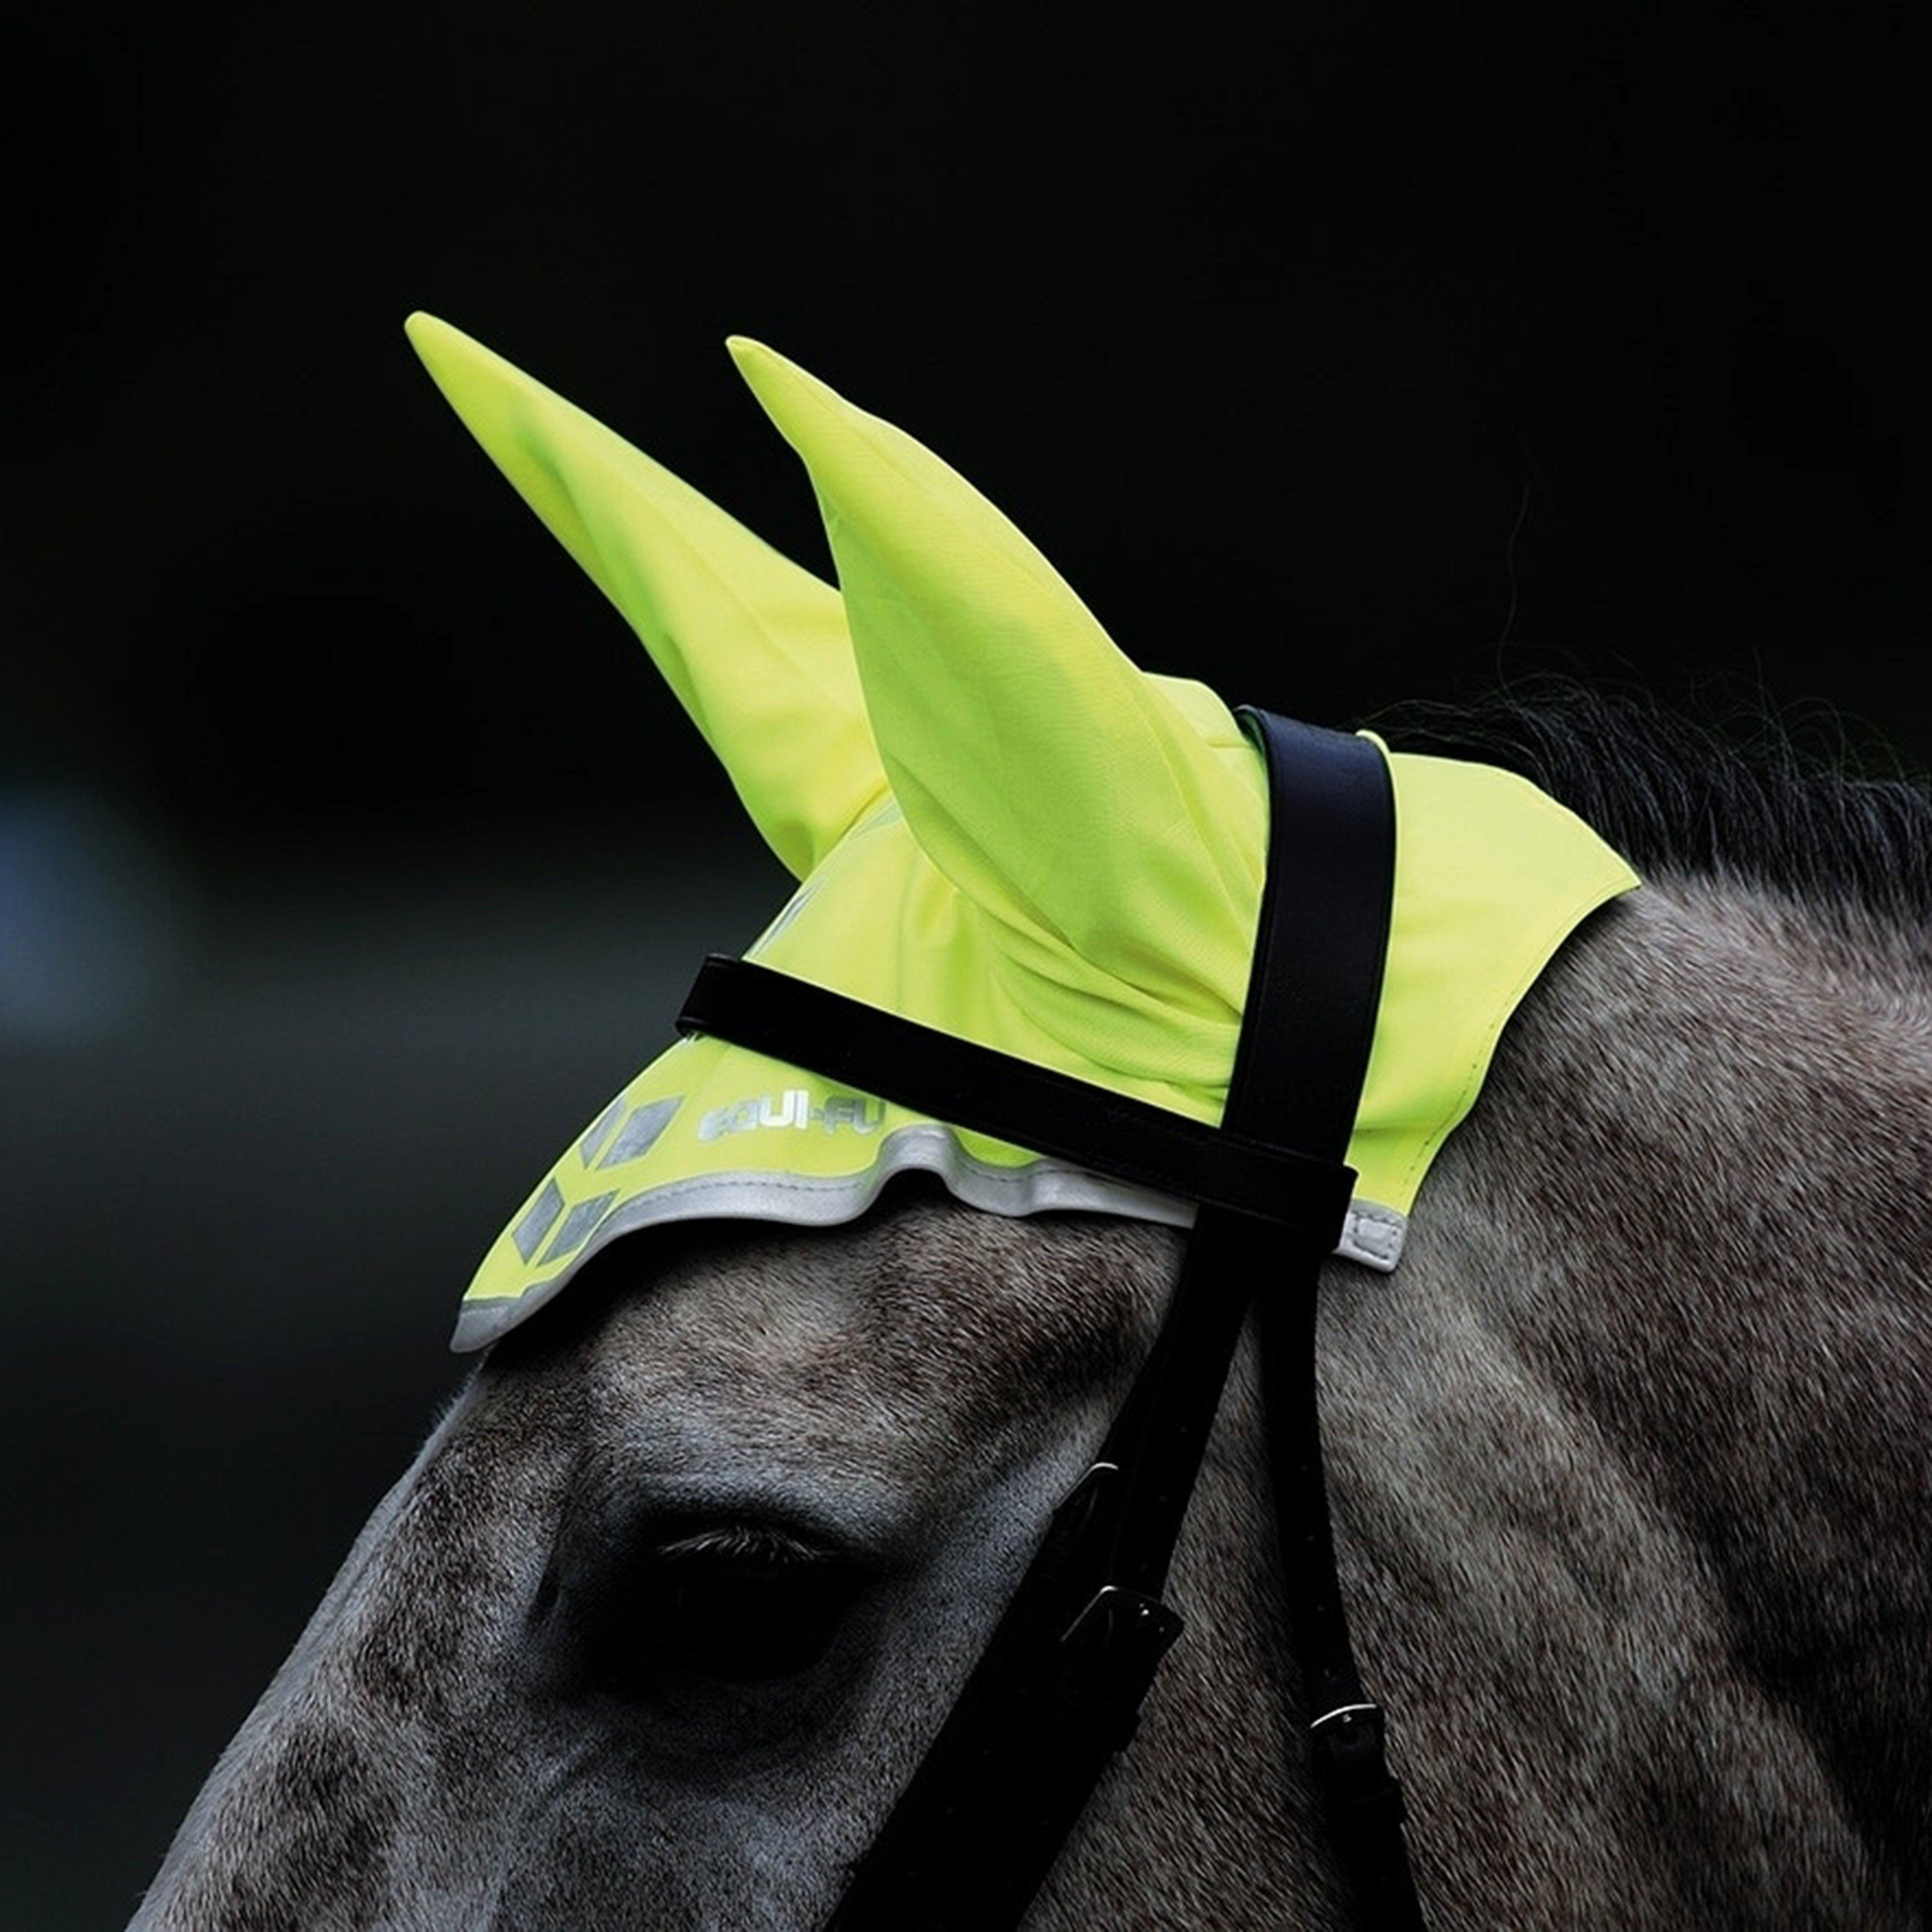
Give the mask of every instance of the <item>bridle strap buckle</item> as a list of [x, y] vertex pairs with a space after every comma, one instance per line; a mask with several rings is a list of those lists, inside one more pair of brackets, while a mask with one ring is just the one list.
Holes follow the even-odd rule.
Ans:
[[1161, 1659], [1184, 1628], [1184, 1618], [1154, 1596], [1111, 1582], [1100, 1588], [1059, 1640], [1066, 1718], [1090, 1727], [1096, 1741], [1111, 1750], [1121, 1750], [1131, 1740], [1142, 1703]]
[[1310, 1726], [1312, 1760], [1319, 1787], [1339, 1826], [1369, 1822], [1372, 1817], [1399, 1824], [1406, 1815], [1399, 1784], [1388, 1767], [1385, 1750], [1385, 1725], [1382, 1710], [1371, 1702], [1343, 1704], [1313, 1720]]

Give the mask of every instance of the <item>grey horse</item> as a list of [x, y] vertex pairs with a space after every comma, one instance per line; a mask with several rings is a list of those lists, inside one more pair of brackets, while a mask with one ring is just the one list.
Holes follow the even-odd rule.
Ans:
[[[1712, 746], [1605, 710], [1414, 725], [1448, 751], [1526, 772], [1642, 867], [1646, 883], [1590, 916], [1515, 1010], [1474, 1110], [1436, 1159], [1393, 1277], [1340, 1256], [1324, 1271], [1318, 1378], [1342, 1581], [1364, 1668], [1390, 1711], [1420, 1894], [1436, 1927], [1910, 1927], [1932, 1906], [1932, 1292], [1924, 1255], [1932, 1045], [1924, 920], [1932, 908], [1932, 803], [1901, 787], [1751, 775]], [[1185, 1238], [1157, 1220], [1067, 1210], [1008, 1218], [962, 1203], [941, 1175], [904, 1172], [845, 1225], [806, 1230], [706, 1219], [638, 1228], [600, 1246], [562, 1294], [505, 1331], [361, 1537], [302, 1638], [196, 1799], [134, 1924], [160, 1928], [810, 1927], [820, 1923], [940, 1723], [1056, 1504], [1088, 1464], [1160, 1318]], [[1338, 1928], [1351, 1922], [1294, 1732], [1300, 1689], [1282, 1622], [1252, 1360], [1236, 1361], [1169, 1590], [1189, 1627], [1033, 1907], [1029, 1927]]]
[[[1321, 1377], [1342, 1570], [1361, 1656], [1391, 1709], [1426, 1907], [1442, 1926], [1912, 1926], [1932, 1904], [1932, 1298], [1924, 1239], [1932, 1063], [1923, 936], [1888, 914], [1686, 872], [1601, 914], [1518, 1014], [1476, 1114], [1444, 1154], [1396, 1282], [1338, 1261], [1323, 1288]], [[1046, 1516], [1095, 1447], [1170, 1284], [1178, 1239], [1164, 1229], [1078, 1217], [1010, 1222], [910, 1192], [850, 1231], [642, 1234], [491, 1356], [369, 1525], [298, 1646], [198, 1799], [136, 1923], [140, 1928], [810, 1926], [913, 1766]], [[1288, 1729], [1297, 1691], [1276, 1613], [1250, 1376], [1238, 1371], [1178, 1556], [1173, 1594], [1191, 1624], [1035, 1910], [1038, 1926], [1343, 1924]], [[766, 1616], [804, 1619], [804, 1657], [766, 1657]], [[716, 1570], [665, 1612], [653, 1600], [686, 1562]], [[558, 1628], [560, 1592], [596, 1606], [589, 1631]], [[607, 1653], [634, 1640], [650, 1654], [614, 1684]]]

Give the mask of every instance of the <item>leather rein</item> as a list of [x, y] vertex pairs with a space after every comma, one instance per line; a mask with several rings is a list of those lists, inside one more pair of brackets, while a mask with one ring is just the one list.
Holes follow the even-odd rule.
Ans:
[[1113, 1755], [1128, 1743], [1158, 1664], [1183, 1627], [1162, 1592], [1240, 1330], [1253, 1304], [1290, 1636], [1301, 1669], [1312, 1765], [1356, 1924], [1378, 1932], [1408, 1932], [1423, 1925], [1402, 1833], [1402, 1800], [1384, 1759], [1383, 1714], [1361, 1687], [1348, 1637], [1323, 1478], [1315, 1376], [1318, 1270], [1340, 1238], [1355, 1176], [1344, 1161], [1374, 1035], [1393, 898], [1395, 814], [1385, 760], [1367, 741], [1246, 709], [1237, 715], [1264, 754], [1270, 782], [1269, 855], [1247, 1000], [1222, 1123], [1216, 1129], [963, 1040], [742, 960], [708, 958], [677, 1022], [954, 1124], [1198, 1204], [1175, 1292], [1154, 1343], [1091, 1466], [1054, 1514], [1036, 1554], [928, 1752], [850, 1877], [825, 1932], [992, 1932], [1018, 1925]]

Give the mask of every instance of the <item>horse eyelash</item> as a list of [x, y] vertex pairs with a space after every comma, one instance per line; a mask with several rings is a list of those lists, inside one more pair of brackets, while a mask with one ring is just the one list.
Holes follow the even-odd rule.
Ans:
[[784, 1568], [820, 1564], [829, 1561], [828, 1553], [772, 1525], [735, 1522], [714, 1526], [658, 1546], [657, 1557], [670, 1561], [710, 1558], [764, 1562]]

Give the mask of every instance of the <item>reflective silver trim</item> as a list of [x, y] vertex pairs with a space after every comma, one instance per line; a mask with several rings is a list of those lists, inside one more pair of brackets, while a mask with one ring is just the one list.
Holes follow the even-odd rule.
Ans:
[[590, 1166], [622, 1114], [626, 1103], [624, 1096], [620, 1094], [588, 1129], [578, 1144], [580, 1159], [584, 1167]]
[[653, 1145], [682, 1104], [682, 1096], [662, 1100], [634, 1109], [614, 1142], [597, 1163], [600, 1172], [640, 1157]]
[[615, 1189], [577, 1204], [570, 1210], [542, 1259], [545, 1262], [567, 1258], [584, 1247], [616, 1194]]
[[[836, 1226], [856, 1220], [869, 1210], [890, 1179], [908, 1170], [933, 1172], [963, 1204], [1012, 1218], [1052, 1211], [1090, 1211], [1174, 1226], [1191, 1226], [1196, 1214], [1193, 1203], [1134, 1187], [1043, 1158], [1018, 1169], [994, 1166], [968, 1154], [948, 1128], [923, 1123], [900, 1128], [881, 1142], [876, 1160], [861, 1174], [836, 1179], [757, 1171], [698, 1177], [664, 1184], [626, 1200], [591, 1226], [615, 1194], [606, 1194], [575, 1209], [545, 1260], [562, 1260], [564, 1267], [518, 1295], [464, 1303], [451, 1346], [457, 1353], [480, 1349], [525, 1319], [558, 1292], [590, 1257], [618, 1237], [656, 1225], [706, 1219], [751, 1219], [808, 1227]], [[1406, 1216], [1378, 1204], [1358, 1200], [1350, 1209], [1336, 1253], [1385, 1273], [1396, 1265], [1407, 1225]], [[566, 1242], [580, 1216], [585, 1219], [580, 1245]]]
[[1406, 1239], [1408, 1218], [1399, 1212], [1374, 1202], [1358, 1198], [1351, 1203], [1335, 1252], [1383, 1273], [1392, 1272], [1400, 1261]]
[[554, 1178], [547, 1180], [543, 1189], [512, 1229], [512, 1239], [526, 1263], [530, 1262], [543, 1240], [563, 1210], [564, 1196]]

